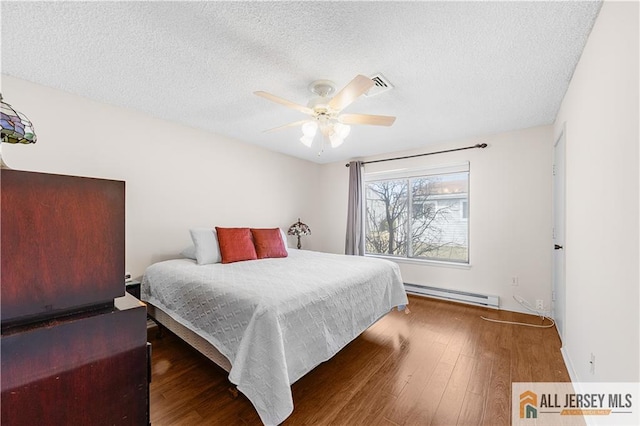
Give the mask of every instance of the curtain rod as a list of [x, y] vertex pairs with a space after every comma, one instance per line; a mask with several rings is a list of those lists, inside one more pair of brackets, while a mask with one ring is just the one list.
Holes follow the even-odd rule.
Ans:
[[[400, 157], [390, 158], [370, 161], [362, 162], [363, 165], [368, 164], [382, 162], [397, 160], [413, 158], [423, 156], [445, 153], [464, 150], [470, 149], [481, 148], [485, 148], [488, 146], [485, 142], [481, 144], [476, 144], [476, 145], [459, 148], [440, 151], [433, 152], [429, 153], [418, 154]], [[350, 166], [348, 163], [344, 165], [348, 167]]]

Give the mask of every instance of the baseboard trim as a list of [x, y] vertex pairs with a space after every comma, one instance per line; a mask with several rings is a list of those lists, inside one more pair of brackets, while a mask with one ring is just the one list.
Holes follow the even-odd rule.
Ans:
[[[574, 387], [574, 391], [577, 393], [585, 393], [578, 376], [573, 366], [571, 359], [564, 346], [560, 350], [566, 367], [572, 383]], [[588, 416], [586, 415], [581, 417], [587, 426], [594, 426], [603, 425], [599, 421], [598, 416]]]
[[569, 374], [570, 378], [573, 383], [578, 383], [579, 381], [578, 377], [576, 373], [570, 358], [567, 352], [565, 347], [563, 346], [560, 350], [566, 367]]

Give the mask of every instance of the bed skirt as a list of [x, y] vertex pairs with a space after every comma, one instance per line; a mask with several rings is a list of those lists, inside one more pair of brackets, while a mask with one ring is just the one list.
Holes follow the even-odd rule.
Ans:
[[223, 369], [228, 373], [231, 368], [231, 364], [229, 360], [216, 349], [213, 345], [193, 331], [179, 323], [161, 309], [152, 305], [151, 303], [145, 302], [147, 305], [147, 313], [156, 320], [156, 322], [165, 327], [191, 346]]

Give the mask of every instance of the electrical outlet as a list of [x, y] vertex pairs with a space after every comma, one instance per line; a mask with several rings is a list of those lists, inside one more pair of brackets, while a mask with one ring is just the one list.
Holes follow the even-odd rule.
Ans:
[[513, 276], [511, 280], [511, 285], [514, 286], [518, 286], [519, 282], [518, 284], [518, 276]]
[[536, 309], [540, 311], [544, 310], [544, 304], [542, 299], [537, 299], [536, 302]]
[[590, 355], [590, 362], [589, 360], [590, 368], [590, 372], [591, 374], [595, 374], [595, 364], [596, 358], [594, 354], [592, 352]]

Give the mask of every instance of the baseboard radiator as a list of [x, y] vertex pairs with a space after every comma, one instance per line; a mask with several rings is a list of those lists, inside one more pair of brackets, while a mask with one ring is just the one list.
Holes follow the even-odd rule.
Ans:
[[411, 293], [425, 296], [471, 304], [498, 309], [499, 307], [499, 296], [486, 295], [462, 291], [446, 289], [408, 283], [404, 283], [405, 288], [408, 293]]

